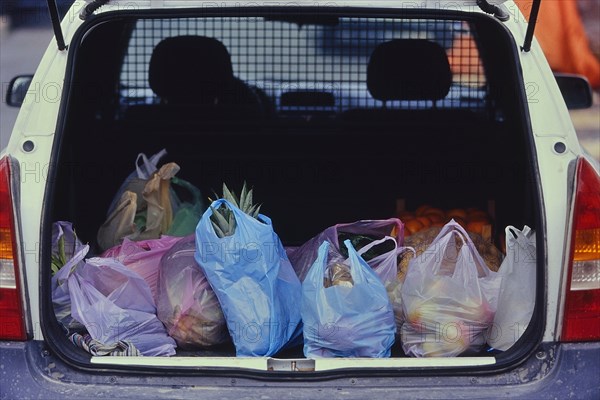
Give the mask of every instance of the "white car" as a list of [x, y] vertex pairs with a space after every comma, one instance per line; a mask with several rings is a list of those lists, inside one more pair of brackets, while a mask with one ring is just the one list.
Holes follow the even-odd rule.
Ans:
[[[573, 76], [554, 76], [533, 34], [535, 16], [523, 15], [511, 0], [413, 1], [260, 2], [175, 0], [76, 1], [59, 26], [33, 77], [17, 77], [9, 88], [8, 103], [22, 106], [7, 147], [0, 154], [0, 398], [145, 398], [149, 399], [248, 398], [600, 398], [600, 178], [597, 165], [579, 145], [567, 106], [589, 107], [592, 98], [586, 80]], [[72, 221], [79, 239], [90, 246], [89, 258], [103, 253], [96, 236], [112, 200], [139, 153], [154, 154], [162, 149], [182, 168], [179, 174], [209, 196], [225, 182], [235, 187], [247, 180], [285, 246], [297, 247], [327, 227], [342, 222], [385, 219], [426, 204], [441, 210], [479, 208], [491, 217], [491, 242], [503, 252], [505, 226], [530, 227], [536, 232], [536, 280], [528, 290], [534, 295], [533, 314], [527, 326], [514, 326], [514, 343], [504, 352], [488, 346], [460, 357], [408, 357], [397, 338], [389, 358], [310, 358], [303, 355], [301, 346], [267, 357], [237, 357], [231, 344], [191, 351], [177, 348], [175, 357], [117, 357], [92, 355], [73, 344], [54, 313], [51, 280], [52, 226], [55, 221]]]

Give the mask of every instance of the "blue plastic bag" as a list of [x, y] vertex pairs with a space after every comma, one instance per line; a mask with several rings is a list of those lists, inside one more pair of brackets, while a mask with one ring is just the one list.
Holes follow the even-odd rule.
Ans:
[[369, 265], [357, 254], [350, 241], [346, 240], [344, 244], [348, 249], [349, 257], [345, 263], [349, 268], [352, 283], [345, 281], [341, 284], [324, 287], [325, 276], [329, 268], [333, 267], [335, 255], [329, 252], [330, 242], [325, 240], [319, 248], [317, 258], [310, 269], [302, 285], [302, 300], [301, 307], [304, 335], [304, 353], [306, 357], [374, 357], [381, 358], [390, 356], [396, 329], [393, 310], [384, 285]]
[[272, 227], [271, 219], [259, 213], [258, 220], [246, 214], [226, 200], [221, 199], [212, 203], [212, 208], [227, 207], [232, 210], [237, 226], [233, 235], [220, 238], [216, 234], [210, 220], [213, 210], [209, 207], [203, 215], [196, 228], [196, 248], [195, 259], [201, 267], [219, 300], [227, 322], [228, 329], [236, 348], [236, 356], [272, 356], [299, 336], [300, 314], [301, 284], [288, 259], [282, 244]]

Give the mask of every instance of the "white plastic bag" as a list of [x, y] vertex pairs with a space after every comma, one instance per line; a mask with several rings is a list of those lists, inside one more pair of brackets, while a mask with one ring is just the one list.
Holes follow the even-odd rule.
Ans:
[[505, 228], [507, 254], [498, 272], [502, 277], [502, 282], [498, 299], [498, 305], [493, 324], [488, 331], [488, 344], [496, 349], [504, 351], [509, 349], [521, 336], [531, 320], [535, 303], [536, 283], [536, 245], [535, 232], [525, 225], [522, 232], [511, 225]]
[[485, 343], [485, 333], [493, 321], [501, 279], [499, 274], [490, 270], [478, 252], [466, 231], [452, 219], [442, 230], [425, 252], [411, 260], [401, 293], [405, 318], [401, 333], [402, 346], [407, 355], [419, 357], [444, 357], [457, 356], [469, 350], [478, 351]]

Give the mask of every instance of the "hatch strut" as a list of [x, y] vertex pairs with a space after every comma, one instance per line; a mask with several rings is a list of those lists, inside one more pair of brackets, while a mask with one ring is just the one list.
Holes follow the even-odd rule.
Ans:
[[522, 51], [526, 52], [530, 51], [538, 16], [541, 3], [541, 0], [533, 0], [532, 9], [529, 18], [528, 25], [524, 42], [523, 46], [521, 48]]
[[55, 0], [47, 0], [48, 7], [50, 14], [52, 24], [57, 43], [59, 51], [64, 51], [67, 47], [65, 43], [62, 31], [60, 24], [60, 17], [58, 12], [58, 8]]

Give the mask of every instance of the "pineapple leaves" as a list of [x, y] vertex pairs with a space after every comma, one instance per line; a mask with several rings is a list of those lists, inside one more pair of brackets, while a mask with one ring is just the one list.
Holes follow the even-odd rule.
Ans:
[[[254, 218], [257, 218], [261, 207], [259, 204], [253, 204], [253, 189], [249, 189], [245, 180], [239, 197], [223, 183], [223, 193], [222, 198], [226, 200], [243, 212]], [[212, 212], [211, 221], [216, 233], [220, 238], [233, 235], [237, 226], [234, 214], [228, 207], [222, 206], [215, 209], [213, 206], [210, 206]], [[215, 197], [219, 196], [215, 192]], [[208, 199], [212, 203], [213, 199]]]

